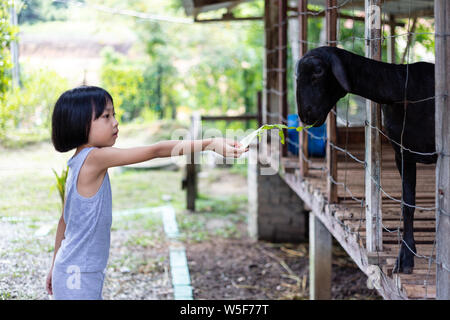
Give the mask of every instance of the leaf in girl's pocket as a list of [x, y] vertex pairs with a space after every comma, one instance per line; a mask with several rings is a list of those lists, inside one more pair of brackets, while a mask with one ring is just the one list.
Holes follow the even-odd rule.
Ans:
[[58, 175], [56, 171], [52, 168], [52, 170], [56, 178], [56, 185], [55, 185], [59, 193], [62, 202], [64, 205], [65, 190], [65, 186], [68, 174], [68, 167], [67, 167], [62, 170], [61, 175]]

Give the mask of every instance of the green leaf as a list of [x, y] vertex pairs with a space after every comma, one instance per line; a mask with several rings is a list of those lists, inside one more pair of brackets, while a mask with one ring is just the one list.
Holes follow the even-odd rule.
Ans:
[[298, 132], [302, 131], [304, 129], [308, 129], [314, 126], [315, 124], [314, 122], [314, 124], [303, 127], [304, 126], [293, 127], [289, 127], [283, 124], [265, 124], [258, 129], [258, 134], [259, 140], [260, 142], [262, 138], [261, 136], [262, 130], [266, 130], [277, 129], [279, 130], [278, 134], [279, 134], [281, 142], [283, 145], [285, 142], [285, 138], [284, 134], [283, 129], [294, 129]]
[[61, 175], [57, 175], [59, 174], [52, 168], [52, 170], [56, 178], [56, 183], [55, 185], [58, 190], [62, 203], [62, 205], [64, 205], [65, 191], [65, 186], [68, 174], [68, 167], [66, 167], [66, 168], [62, 170]]

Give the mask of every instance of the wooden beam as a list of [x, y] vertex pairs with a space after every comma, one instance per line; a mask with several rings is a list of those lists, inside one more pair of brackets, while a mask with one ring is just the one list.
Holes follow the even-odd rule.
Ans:
[[258, 115], [254, 114], [242, 114], [244, 115], [232, 116], [212, 116], [202, 115], [201, 118], [202, 121], [218, 121], [222, 120], [229, 121], [244, 121], [251, 120], [255, 119], [256, 121], [258, 119]]
[[[369, 265], [367, 251], [362, 249], [361, 245], [355, 234], [347, 227], [335, 216], [336, 212], [336, 205], [329, 205], [323, 193], [323, 189], [317, 189], [308, 178], [299, 182], [295, 174], [281, 173], [280, 175], [286, 182], [299, 196], [311, 210], [320, 220], [349, 255], [358, 267], [368, 276], [368, 268]], [[381, 286], [377, 291], [382, 295], [384, 299], [390, 299], [394, 300], [401, 299], [408, 299], [404, 290], [398, 288], [395, 282], [392, 278], [384, 277], [380, 284]]]
[[237, 1], [229, 0], [193, 0], [195, 8], [196, 7], [200, 7], [204, 6], [217, 4], [222, 3], [231, 2], [235, 2]]
[[433, 18], [434, 16], [434, 10], [424, 9], [422, 10], [417, 10], [413, 12], [410, 13], [412, 14], [406, 13], [396, 14], [396, 17], [399, 19], [406, 19], [418, 17], [425, 18], [423, 17], [428, 17]]
[[262, 117], [262, 91], [258, 91], [257, 94], [257, 114], [258, 128], [262, 126], [263, 122]]
[[225, 16], [225, 17], [214, 19], [200, 19], [196, 18], [195, 17], [194, 22], [203, 23], [209, 23], [229, 21], [257, 21], [262, 20], [265, 18], [263, 17], [231, 17]]
[[396, 37], [395, 39], [396, 34], [396, 30], [395, 30], [397, 25], [395, 22], [395, 16], [389, 14], [390, 39], [389, 37], [387, 44], [388, 46], [388, 50], [387, 55], [388, 53], [387, 61], [390, 63], [396, 63]]
[[[366, 227], [367, 231], [366, 246], [368, 252], [377, 252], [382, 251], [382, 221], [380, 184], [381, 176], [381, 139], [378, 131], [369, 126], [381, 128], [381, 110], [380, 105], [367, 99], [366, 106], [367, 121], [370, 126], [366, 125], [365, 161], [367, 166], [365, 172], [365, 190], [366, 212]], [[367, 38], [372, 39], [366, 41], [366, 57], [380, 61], [382, 49], [381, 44], [381, 8], [382, 0], [366, 0], [366, 29], [365, 33]]]
[[[312, 18], [321, 18], [325, 16], [325, 11], [309, 10], [300, 11], [300, 9], [295, 8], [291, 8], [291, 9], [296, 11], [296, 13], [292, 14], [289, 15], [289, 18], [294, 18], [298, 17], [302, 15], [308, 16]], [[344, 14], [338, 11], [338, 15], [340, 19], [350, 19], [356, 21], [364, 22], [366, 17], [362, 16], [356, 16], [352, 15]], [[395, 25], [400, 27], [404, 27], [405, 25], [406, 24], [400, 21], [395, 21]], [[383, 20], [382, 24], [389, 25], [390, 21], [389, 20], [387, 21]], [[311, 14], [304, 15], [306, 14], [301, 14], [298, 12], [306, 12], [311, 13]]]
[[418, 18], [416, 17], [413, 19], [412, 26], [407, 26], [411, 28], [408, 33], [407, 39], [407, 43], [401, 59], [401, 64], [408, 63], [408, 61], [405, 61], [407, 54], [410, 50], [413, 45], [413, 40], [414, 34], [416, 27]]
[[450, 41], [449, 37], [450, 33], [450, 2], [445, 0], [435, 0], [435, 18], [436, 34], [435, 49], [436, 54], [435, 75], [436, 83], [435, 88], [436, 100], [435, 98], [436, 108], [435, 122], [436, 142], [436, 150], [439, 154], [436, 166], [436, 206], [439, 210], [436, 210], [436, 257], [438, 262], [436, 268], [436, 281], [437, 285], [436, 298], [440, 300], [450, 300], [450, 267], [450, 218], [448, 215], [450, 212], [450, 161], [449, 157], [450, 153], [450, 100], [448, 96], [450, 89]]
[[270, 18], [270, 4], [271, 6], [270, 0], [265, 0], [264, 3], [264, 49], [263, 72], [263, 84], [262, 107], [262, 119], [263, 123], [268, 123], [268, 115], [270, 99], [269, 82], [269, 73], [268, 71], [270, 64], [271, 39], [270, 34], [271, 23]]
[[[301, 13], [307, 11], [308, 0], [298, 0], [298, 5], [299, 35], [300, 39], [299, 48], [299, 59], [301, 59], [306, 53], [308, 49], [307, 43], [308, 25], [308, 15], [302, 15]], [[300, 173], [301, 177], [306, 177], [308, 173], [308, 162], [304, 158], [308, 157], [308, 133], [302, 130], [299, 135], [299, 140], [300, 144], [299, 148]], [[303, 151], [303, 156], [301, 155]]]
[[314, 213], [310, 211], [309, 216], [309, 252], [310, 274], [310, 300], [327, 300], [331, 299], [331, 277], [332, 255], [332, 241], [331, 234]]
[[278, 80], [277, 76], [278, 60], [278, 28], [275, 26], [278, 22], [278, 12], [276, 4], [277, 4], [278, 0], [265, 0], [265, 22], [264, 26], [265, 34], [265, 54], [263, 82], [264, 91], [263, 102], [263, 119], [264, 123], [278, 123], [279, 121], [278, 116], [274, 116], [279, 113], [278, 105], [279, 101], [277, 93], [278, 91]]
[[[199, 164], [199, 153], [195, 153], [193, 149], [192, 152], [187, 155], [186, 174], [185, 181], [186, 191], [187, 209], [195, 212], [195, 203], [197, 196], [197, 175]], [[194, 113], [191, 118], [191, 139], [194, 140], [199, 139], [201, 134], [201, 119], [199, 113]]]
[[[329, 112], [327, 119], [327, 138], [328, 136], [326, 152], [328, 173], [332, 177], [328, 177], [327, 181], [328, 199], [330, 203], [335, 203], [338, 201], [337, 190], [337, 185], [330, 180], [332, 179], [337, 182], [337, 154], [336, 149], [332, 148], [331, 143], [336, 145], [337, 141], [337, 135], [336, 116], [333, 112]], [[327, 42], [329, 46], [336, 46], [337, 34], [337, 9], [326, 10]], [[336, 7], [337, 3], [337, 0], [327, 0], [327, 8]], [[334, 106], [332, 110], [336, 111], [336, 106]]]
[[[278, 92], [279, 90], [278, 99], [278, 104], [280, 117], [279, 123], [287, 122], [288, 113], [287, 94], [287, 30], [288, 22], [287, 18], [286, 1], [284, 0], [278, 0]], [[281, 156], [287, 156], [287, 143], [282, 144]], [[284, 131], [284, 135], [287, 136], [287, 129], [281, 129]]]

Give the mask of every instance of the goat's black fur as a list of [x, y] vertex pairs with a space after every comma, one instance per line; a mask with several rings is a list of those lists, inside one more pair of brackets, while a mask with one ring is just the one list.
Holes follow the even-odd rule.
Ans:
[[[384, 118], [384, 128], [389, 138], [408, 149], [422, 153], [435, 153], [435, 100], [434, 64], [422, 62], [406, 65], [389, 64], [366, 58], [336, 47], [320, 47], [309, 51], [299, 60], [296, 68], [297, 86], [296, 96], [299, 116], [303, 123], [319, 126], [324, 123], [329, 112], [339, 99], [343, 97], [348, 93], [353, 93], [381, 104]], [[391, 141], [395, 154], [396, 164], [402, 178], [402, 192], [403, 202], [415, 207], [416, 163], [432, 164], [436, 162], [438, 155], [420, 155], [404, 150], [402, 156], [400, 147]], [[414, 208], [404, 205], [402, 209], [404, 224], [403, 239], [407, 246], [403, 243], [393, 272], [411, 273], [414, 266], [414, 255], [408, 248], [416, 252], [413, 230]]]

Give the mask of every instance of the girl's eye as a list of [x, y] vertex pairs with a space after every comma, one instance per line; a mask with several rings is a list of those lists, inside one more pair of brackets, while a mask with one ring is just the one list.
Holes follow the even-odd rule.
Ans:
[[109, 118], [109, 114], [107, 114], [103, 117], [108, 118]]

